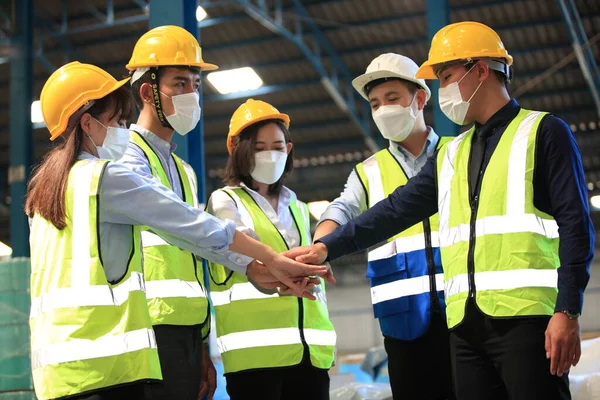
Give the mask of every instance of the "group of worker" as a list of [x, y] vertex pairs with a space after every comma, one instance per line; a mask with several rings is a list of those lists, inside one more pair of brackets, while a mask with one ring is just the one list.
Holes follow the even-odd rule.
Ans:
[[[336, 282], [327, 261], [370, 247], [367, 270], [374, 312], [384, 336], [392, 392], [396, 399], [569, 399], [568, 369], [580, 359], [579, 318], [594, 241], [579, 150], [567, 124], [550, 114], [522, 109], [508, 94], [507, 84], [512, 78], [512, 58], [493, 29], [475, 22], [460, 22], [443, 27], [433, 38], [428, 60], [421, 66], [399, 54], [383, 54], [375, 59], [352, 85], [371, 106], [374, 122], [390, 146], [355, 166], [340, 197], [330, 204], [311, 239], [309, 210], [283, 182], [293, 169], [294, 153], [289, 116], [263, 101], [249, 99], [232, 114], [226, 145], [229, 155], [224, 177], [225, 187], [211, 194], [206, 210], [199, 209], [196, 174], [175, 152], [173, 135], [190, 133], [201, 119], [199, 96], [201, 72], [218, 68], [204, 61], [197, 40], [180, 26], [155, 27], [138, 39], [127, 67], [131, 77], [118, 81], [97, 66], [72, 62], [52, 73], [41, 93], [42, 114], [52, 140], [63, 139], [46, 156], [30, 179], [25, 209], [31, 225], [31, 360], [35, 388], [38, 399], [159, 399], [194, 400], [213, 396], [217, 377], [206, 347], [210, 318], [209, 296], [215, 313], [217, 339], [230, 398], [276, 400], [329, 399], [329, 374], [335, 358], [336, 333], [328, 315], [325, 282]], [[456, 139], [440, 136], [424, 122], [423, 110], [432, 93], [423, 79], [440, 79], [440, 109], [457, 125], [475, 124]], [[210, 288], [205, 288], [202, 259], [208, 260]], [[138, 108], [137, 122], [126, 127]]]

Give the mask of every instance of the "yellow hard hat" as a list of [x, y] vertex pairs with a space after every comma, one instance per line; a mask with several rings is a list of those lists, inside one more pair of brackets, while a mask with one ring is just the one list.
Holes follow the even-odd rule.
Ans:
[[454, 61], [485, 58], [504, 59], [509, 67], [512, 65], [513, 59], [508, 53], [503, 44], [498, 34], [492, 29], [486, 25], [476, 22], [466, 21], [448, 25], [439, 30], [432, 39], [428, 60], [424, 62], [416, 73], [415, 77], [421, 79], [437, 79], [434, 69], [434, 66]]
[[40, 100], [43, 118], [51, 136], [50, 140], [54, 140], [66, 131], [71, 117], [84, 106], [91, 106], [90, 101], [103, 98], [121, 87], [128, 82], [129, 78], [118, 81], [111, 75], [99, 67], [89, 64], [84, 64], [76, 61], [67, 64], [58, 69], [48, 78], [42, 90]]
[[288, 129], [290, 124], [290, 119], [288, 115], [281, 113], [272, 105], [263, 101], [250, 99], [239, 106], [232, 116], [230, 121], [229, 130], [227, 138], [227, 147], [229, 154], [232, 154], [236, 144], [235, 138], [247, 127], [261, 121], [272, 119], [281, 120]]
[[168, 25], [155, 28], [142, 35], [135, 45], [132, 56], [126, 68], [131, 71], [144, 67], [175, 66], [194, 66], [206, 71], [218, 69], [216, 65], [203, 62], [202, 50], [196, 38], [190, 33], [182, 27]]

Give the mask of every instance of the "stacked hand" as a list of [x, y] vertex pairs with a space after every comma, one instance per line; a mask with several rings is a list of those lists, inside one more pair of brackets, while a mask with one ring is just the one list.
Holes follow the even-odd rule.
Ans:
[[278, 254], [272, 262], [265, 264], [255, 261], [248, 266], [247, 273], [249, 279], [254, 285], [269, 290], [271, 294], [279, 291], [280, 294], [293, 295], [314, 300], [314, 296], [310, 291], [314, 286], [320, 284], [319, 276], [327, 275], [327, 267], [322, 265], [318, 266], [302, 264]]
[[321, 276], [331, 283], [336, 283], [330, 266], [322, 265], [327, 256], [327, 251], [325, 246], [319, 243], [315, 245], [298, 247], [275, 256], [271, 261], [263, 264], [254, 260], [248, 267], [247, 274], [251, 282], [265, 289], [270, 289], [274, 294], [276, 289], [281, 295], [293, 295], [314, 300], [315, 296], [310, 291], [314, 286], [321, 283], [317, 276]]
[[[327, 247], [321, 243], [317, 243], [310, 246], [302, 246], [287, 251], [281, 254], [302, 263], [319, 265], [324, 263], [328, 256]], [[336, 282], [331, 269], [330, 266], [327, 266], [327, 274], [322, 275], [328, 282], [332, 284]]]

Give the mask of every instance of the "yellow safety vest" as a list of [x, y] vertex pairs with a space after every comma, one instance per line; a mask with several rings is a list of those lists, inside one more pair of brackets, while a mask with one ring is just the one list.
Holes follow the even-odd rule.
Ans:
[[483, 313], [495, 317], [553, 315], [557, 295], [558, 241], [558, 228], [554, 218], [534, 207], [533, 180], [535, 165], [536, 140], [539, 125], [545, 113], [522, 109], [505, 130], [485, 170], [476, 202], [471, 206], [468, 181], [468, 165], [474, 128], [456, 138], [440, 151], [437, 159], [440, 245], [444, 270], [448, 325], [451, 329], [463, 320], [467, 298], [472, 296]]
[[[208, 322], [210, 314], [206, 291], [203, 285], [203, 274], [202, 263], [190, 252], [169, 244], [147, 227], [142, 227], [142, 239], [148, 306], [153, 325], [172, 325], [187, 326], [203, 324], [203, 336], [207, 337], [210, 326]], [[175, 163], [182, 188], [183, 200], [192, 207], [198, 208], [196, 176], [192, 169], [188, 166], [176, 155], [171, 154]], [[139, 133], [130, 131], [130, 140], [138, 146], [144, 153], [149, 163], [153, 176], [159, 179], [164, 186], [172, 188], [166, 172], [158, 156], [151, 147]]]
[[[317, 288], [317, 300], [313, 301], [290, 296], [268, 295], [256, 289], [246, 276], [232, 271], [221, 265], [209, 263], [209, 269], [211, 273], [211, 298], [215, 310], [217, 337], [217, 344], [222, 357], [225, 373], [230, 373], [254, 369], [284, 367], [296, 365], [301, 362], [305, 349], [309, 351], [311, 363], [317, 368], [328, 369], [333, 365], [336, 334], [333, 326], [330, 321], [326, 301], [324, 280]], [[262, 242], [268, 245], [278, 252], [288, 250], [288, 245], [281, 234], [250, 195], [243, 188], [221, 189], [234, 200], [242, 217], [243, 224], [256, 232]], [[310, 244], [309, 214], [306, 204], [292, 201], [289, 207], [300, 235], [302, 245]]]
[[162, 380], [155, 338], [147, 308], [141, 264], [140, 228], [132, 226], [132, 252], [126, 274], [118, 283], [108, 283], [102, 263], [98, 216], [99, 189], [102, 174], [108, 161], [86, 160], [77, 162], [70, 171], [66, 191], [67, 227], [61, 230], [37, 214], [32, 219], [30, 240], [31, 252], [31, 310], [30, 314], [32, 371], [36, 394], [39, 399], [54, 399], [142, 380]]

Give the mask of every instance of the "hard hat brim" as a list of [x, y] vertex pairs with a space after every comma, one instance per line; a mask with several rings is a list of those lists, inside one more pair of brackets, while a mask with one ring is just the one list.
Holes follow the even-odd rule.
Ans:
[[[117, 90], [126, 84], [130, 80], [130, 76], [126, 78], [116, 82], [113, 86], [104, 90], [99, 91], [95, 94], [90, 96], [88, 100], [97, 100], [103, 98]], [[50, 141], [54, 141], [57, 138], [64, 134], [68, 124], [68, 119], [65, 119], [61, 124], [50, 137]], [[77, 111], [78, 110], [86, 104], [81, 104], [77, 107]]]
[[268, 114], [252, 120], [238, 127], [236, 131], [228, 134], [227, 141], [227, 148], [230, 155], [232, 154], [236, 144], [233, 143], [234, 138], [240, 135], [243, 130], [250, 126], [262, 121], [274, 119], [283, 121], [285, 125], [289, 130], [290, 124], [290, 119], [289, 115], [282, 113], [277, 114]]
[[183, 64], [180, 62], [161, 62], [157, 63], [131, 63], [126, 65], [126, 70], [133, 71], [139, 68], [146, 67], [144, 68], [159, 67], [170, 67], [183, 66], [198, 67], [202, 71], [211, 71], [216, 70], [219, 68], [217, 65], [209, 63], [187, 63]]
[[429, 61], [425, 61], [420, 67], [415, 75], [415, 77], [419, 79], [432, 80], [437, 80], [438, 78], [434, 71], [433, 66]]
[[379, 70], [370, 73], [366, 73], [355, 78], [352, 82], [354, 88], [365, 100], [369, 101], [368, 96], [364, 92], [364, 87], [369, 83], [376, 80], [386, 78], [397, 78], [403, 80], [410, 81], [416, 84], [420, 87], [426, 92], [427, 96], [427, 102], [431, 96], [431, 92], [429, 88], [417, 80], [421, 78], [417, 76], [413, 78], [398, 74], [392, 71], [386, 70]]

